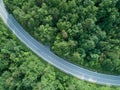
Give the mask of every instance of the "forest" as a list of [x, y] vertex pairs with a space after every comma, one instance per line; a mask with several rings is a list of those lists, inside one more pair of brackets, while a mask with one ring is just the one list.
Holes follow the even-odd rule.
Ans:
[[10, 13], [12, 13], [21, 25], [35, 38], [39, 41], [46, 45], [50, 46], [50, 48], [54, 53], [63, 58], [77, 65], [100, 72], [119, 75], [120, 73], [120, 0], [4, 0], [6, 7]]
[[120, 90], [120, 87], [101, 86], [83, 81], [71, 76], [64, 73], [55, 68], [40, 58], [32, 52], [16, 38], [16, 36], [12, 33], [10, 31], [4, 24], [0, 18], [0, 20], [0, 60], [0, 90]]

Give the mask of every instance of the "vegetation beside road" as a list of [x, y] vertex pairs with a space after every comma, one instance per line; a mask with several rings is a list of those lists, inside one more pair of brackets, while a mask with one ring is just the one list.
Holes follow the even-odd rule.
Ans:
[[24, 45], [18, 40], [14, 34], [10, 32], [10, 31], [3, 23], [1, 19], [0, 20], [0, 60], [0, 90], [120, 90], [120, 87], [111, 87], [101, 86], [94, 84], [88, 83], [73, 77], [62, 72], [50, 65], [43, 60], [39, 58], [33, 53]]
[[27, 31], [38, 40], [45, 44], [50, 46], [52, 51], [56, 54], [69, 61], [81, 66], [98, 71], [100, 71], [108, 73], [120, 74], [120, 0], [4, 0], [7, 8], [16, 18]]

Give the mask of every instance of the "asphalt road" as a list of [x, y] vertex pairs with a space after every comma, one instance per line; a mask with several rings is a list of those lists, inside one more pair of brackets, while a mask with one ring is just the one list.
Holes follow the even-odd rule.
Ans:
[[72, 75], [80, 79], [91, 82], [103, 85], [107, 85], [120, 86], [120, 76], [109, 75], [107, 74], [103, 74], [91, 71], [80, 67], [68, 62], [65, 60], [59, 57], [52, 52], [45, 46], [39, 42], [37, 41], [24, 30], [14, 18], [12, 15], [7, 12], [4, 6], [3, 1], [4, 0], [0, 0], [0, 16], [6, 25], [7, 26], [8, 26], [11, 31], [18, 37], [21, 42], [22, 42], [35, 53], [44, 60], [46, 61], [57, 68], [64, 72]]

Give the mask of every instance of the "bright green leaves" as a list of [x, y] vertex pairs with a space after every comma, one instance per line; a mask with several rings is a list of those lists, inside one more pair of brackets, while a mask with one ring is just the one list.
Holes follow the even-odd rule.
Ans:
[[[94, 68], [97, 70], [104, 70], [113, 71], [117, 72], [117, 70], [120, 71], [118, 66], [120, 63], [120, 57], [119, 59], [120, 54], [116, 52], [120, 47], [119, 48], [120, 42], [120, 6], [119, 4], [120, 0], [21, 0], [17, 0], [17, 2], [14, 0], [10, 1], [6, 0], [6, 5], [9, 9], [19, 21], [26, 30], [38, 40], [45, 44], [50, 45], [51, 50], [53, 50], [56, 54], [77, 64], [86, 66]], [[9, 56], [5, 56], [12, 58], [10, 59], [17, 58], [11, 61], [14, 61], [12, 62], [20, 60], [17, 57], [21, 56], [17, 54], [16, 56], [12, 54]], [[109, 65], [113, 65], [111, 69], [106, 69], [103, 67], [106, 63], [109, 67]], [[13, 52], [15, 52], [14, 48], [8, 49], [9, 50], [13, 50]], [[3, 50], [3, 52], [8, 52], [9, 54], [9, 51], [5, 50]], [[116, 62], [119, 64], [111, 64]], [[17, 48], [18, 51], [22, 49]], [[16, 42], [12, 43], [16, 45]], [[4, 39], [1, 41], [4, 42]], [[3, 34], [7, 35], [6, 33]], [[10, 42], [9, 45], [11, 46]]]
[[85, 49], [86, 51], [91, 50], [95, 48], [95, 44], [94, 41], [90, 40], [86, 40], [82, 42], [81, 47]]
[[[53, 43], [55, 33], [56, 31], [56, 29], [51, 27], [47, 24], [48, 25], [40, 25], [40, 26], [37, 31], [37, 32], [34, 33], [36, 37], [37, 38], [42, 41], [42, 42], [47, 44], [50, 45], [51, 43], [52, 41]], [[41, 34], [41, 35], [40, 36], [40, 34]]]
[[[57, 24], [57, 28], [60, 30], [67, 30], [71, 27], [71, 23], [67, 21], [61, 20], [59, 20]], [[64, 18], [66, 18], [65, 16]]]
[[85, 19], [85, 21], [83, 23], [83, 28], [85, 29], [89, 29], [87, 30], [92, 29], [93, 29], [93, 28], [95, 25], [94, 20], [90, 18], [89, 18]]

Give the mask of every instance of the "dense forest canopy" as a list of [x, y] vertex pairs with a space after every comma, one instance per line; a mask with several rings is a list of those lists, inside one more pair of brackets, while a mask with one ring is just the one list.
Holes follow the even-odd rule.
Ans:
[[52, 51], [56, 54], [78, 65], [79, 65], [95, 70], [115, 74], [120, 74], [120, 0], [4, 0], [7, 8], [16, 18], [27, 31], [38, 40], [45, 44], [50, 46]]
[[0, 19], [0, 59], [0, 90], [120, 90], [120, 87], [111, 87], [101, 86], [85, 82], [68, 75], [65, 74], [50, 65], [43, 60], [39, 58], [35, 55], [21, 43], [20, 42], [15, 36], [14, 34], [13, 34], [8, 30]]

